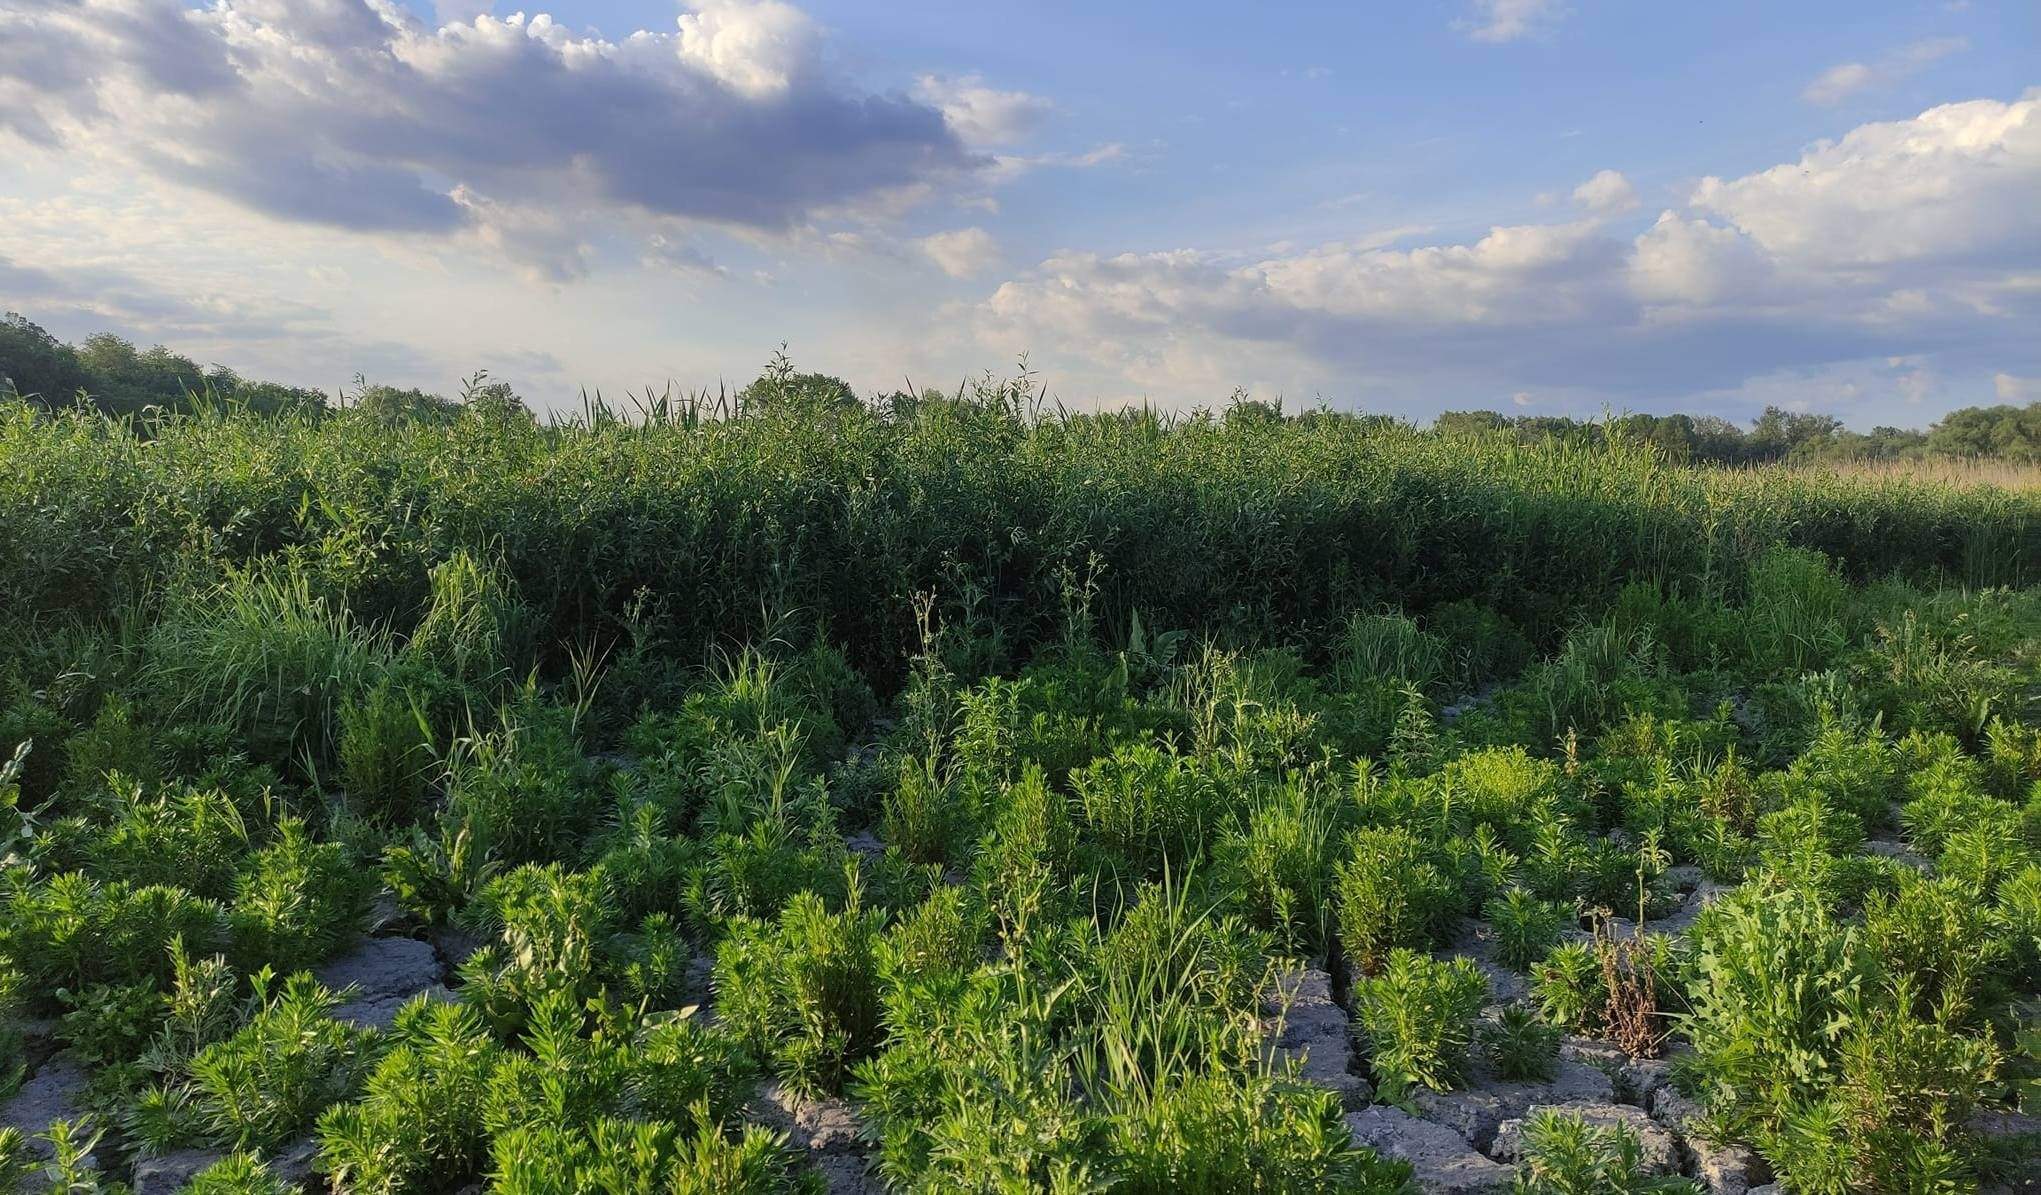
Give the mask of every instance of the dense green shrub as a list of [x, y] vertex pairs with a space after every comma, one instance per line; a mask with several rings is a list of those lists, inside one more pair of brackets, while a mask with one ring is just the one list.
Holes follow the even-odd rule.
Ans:
[[0, 757], [10, 761], [20, 759], [16, 781], [20, 806], [30, 810], [42, 808], [56, 793], [64, 769], [64, 745], [73, 728], [63, 715], [16, 678], [7, 691], [8, 703], [0, 707]]
[[273, 986], [258, 977], [254, 1001], [260, 1008], [234, 1035], [201, 1049], [189, 1062], [191, 1113], [208, 1139], [236, 1148], [268, 1148], [307, 1128], [329, 1106], [351, 1095], [373, 1058], [374, 1034], [334, 1020], [330, 1014], [340, 1003], [340, 996], [317, 984], [308, 974], [298, 974]]
[[1260, 928], [1275, 932], [1282, 947], [1309, 955], [1323, 954], [1331, 942], [1335, 915], [1335, 862], [1341, 813], [1327, 788], [1299, 776], [1257, 794], [1242, 821], [1227, 826], [1216, 848], [1220, 884], [1236, 893], [1250, 920]]
[[429, 570], [429, 596], [426, 608], [404, 647], [407, 654], [484, 693], [508, 678], [516, 661], [527, 650], [523, 640], [528, 618], [516, 594], [514, 584], [501, 569], [462, 548]]
[[1379, 757], [1389, 748], [1409, 693], [1440, 695], [1455, 671], [1447, 645], [1398, 612], [1350, 617], [1334, 650], [1330, 677], [1342, 699], [1338, 704], [1336, 729], [1352, 754]]
[[1495, 938], [1497, 960], [1515, 970], [1524, 971], [1537, 961], [1545, 958], [1558, 943], [1564, 930], [1573, 926], [1577, 920], [1571, 908], [1557, 902], [1539, 900], [1522, 888], [1510, 888], [1502, 898], [1489, 901], [1482, 911], [1483, 918], [1491, 925]]
[[1592, 1033], [1600, 1028], [1608, 995], [1599, 958], [1593, 945], [1585, 942], [1569, 942], [1555, 946], [1532, 971], [1533, 993], [1545, 1016], [1555, 1024], [1577, 1033]]
[[1916, 1014], [1918, 991], [1904, 978], [1887, 988], [1852, 992], [1839, 1010], [1841, 1034], [1833, 1049], [1832, 1078], [1817, 1089], [1794, 1094], [1774, 1123], [1761, 1127], [1756, 1138], [1782, 1180], [1796, 1190], [1839, 1194], [1857, 1191], [1915, 1191], [1963, 1183], [1971, 1167], [1958, 1145], [1969, 1115], [1995, 1075], [1999, 1061], [1998, 1045], [1988, 1036], [1965, 1035], [1959, 1024], [1965, 1008], [1960, 1001], [1945, 1001], [1924, 1018]]
[[40, 883], [12, 882], [5, 891], [5, 916], [0, 918], [0, 939], [5, 955], [23, 976], [22, 992], [50, 993], [61, 987], [78, 987], [94, 983], [169, 978], [172, 966], [171, 942], [180, 940], [196, 954], [221, 949], [229, 939], [227, 914], [218, 904], [168, 886], [133, 887], [119, 880], [101, 884], [73, 871]]
[[1404, 1099], [1416, 1086], [1442, 1092], [1459, 1085], [1467, 1078], [1475, 1029], [1474, 1018], [1487, 994], [1487, 983], [1476, 966], [1466, 958], [1442, 962], [1402, 947], [1390, 952], [1381, 974], [1353, 985], [1353, 1013], [1381, 1091], [1392, 1101]]
[[1751, 886], [1707, 908], [1695, 930], [1697, 944], [1687, 1032], [1695, 1050], [1692, 1072], [1701, 1080], [1710, 1104], [1735, 1124], [1775, 1124], [1793, 1104], [1819, 1094], [1834, 1081], [1837, 1042], [1850, 1023], [1846, 1010], [1865, 984], [1856, 928], [1835, 922], [1815, 895], [1797, 887]]
[[161, 778], [162, 762], [155, 736], [144, 726], [137, 726], [133, 705], [118, 694], [109, 694], [90, 724], [79, 729], [63, 741], [65, 768], [64, 787], [77, 802], [95, 793], [115, 774], [133, 782], [152, 783]]
[[94, 874], [139, 885], [176, 885], [200, 896], [221, 900], [230, 897], [253, 836], [239, 808], [228, 795], [216, 789], [199, 789], [180, 785], [160, 787], [149, 793], [141, 783], [116, 775], [108, 785], [104, 826], [94, 828], [83, 848], [84, 863]]
[[791, 795], [773, 794], [770, 804], [755, 811], [747, 805], [728, 829], [720, 829], [702, 842], [702, 856], [691, 877], [685, 897], [690, 918], [706, 938], [721, 934], [734, 917], [773, 918], [800, 892], [816, 892], [830, 905], [840, 904], [845, 895], [845, 870], [848, 854], [823, 791], [815, 787]]
[[[644, 1117], [645, 1131], [662, 1140], [687, 1140], [697, 1161], [714, 1169], [748, 1157], [747, 1166], [778, 1162], [778, 1140], [760, 1146], [749, 1128], [741, 1151], [732, 1156], [713, 1144], [738, 1125], [738, 1110], [750, 1094], [753, 1077], [744, 1047], [726, 1034], [671, 1017], [639, 1018], [612, 1008], [591, 1025], [568, 991], [557, 990], [542, 996], [522, 1034], [523, 1052], [505, 1052], [488, 1073], [479, 1120], [489, 1139], [489, 1171], [500, 1183], [516, 1172], [546, 1191], [578, 1189], [566, 1183], [586, 1164], [598, 1175], [619, 1164], [651, 1166], [654, 1174], [668, 1170], [673, 1158], [630, 1151], [612, 1156], [594, 1141], [606, 1132], [601, 1126], [625, 1117]], [[552, 1158], [531, 1153], [541, 1143], [554, 1151]]]
[[572, 711], [546, 703], [529, 691], [501, 710], [498, 729], [459, 740], [448, 752], [446, 771], [447, 809], [452, 816], [475, 827], [505, 864], [535, 863], [572, 856], [577, 845], [594, 829], [601, 810], [601, 791], [592, 782], [591, 769], [577, 742]]
[[1106, 1149], [1113, 1159], [1114, 1189], [1160, 1195], [1189, 1190], [1251, 1190], [1299, 1195], [1309, 1192], [1389, 1193], [1406, 1189], [1408, 1168], [1350, 1145], [1337, 1098], [1327, 1091], [1285, 1090], [1262, 1081], [1241, 1082], [1228, 1076], [1204, 1074], [1165, 1079], [1139, 1094], [1145, 1097], [1112, 1118]]
[[251, 855], [239, 878], [229, 918], [237, 953], [254, 967], [267, 964], [294, 971], [318, 963], [358, 932], [370, 895], [370, 876], [339, 842], [314, 843], [302, 823], [288, 819], [280, 824], [278, 842]]
[[1041, 768], [1028, 768], [996, 796], [990, 826], [980, 846], [973, 869], [974, 883], [985, 892], [1003, 936], [1014, 937], [1031, 925], [1055, 919], [1076, 905], [1071, 887], [1078, 834], [1064, 797], [1051, 791]]
[[886, 918], [880, 910], [861, 908], [854, 879], [845, 909], [832, 915], [814, 893], [800, 893], [789, 903], [776, 924], [746, 919], [735, 920], [717, 953], [714, 983], [719, 1009], [733, 1031], [773, 1065], [789, 1087], [797, 1091], [837, 1091], [853, 1065], [877, 1050], [881, 1037], [877, 943]]
[[968, 886], [939, 885], [924, 901], [903, 913], [889, 929], [878, 947], [881, 972], [889, 983], [922, 982], [966, 975], [983, 961], [991, 914], [980, 895]]
[[147, 639], [148, 683], [172, 717], [220, 718], [238, 729], [252, 758], [283, 764], [308, 751], [321, 760], [330, 757], [338, 730], [338, 707], [346, 695], [357, 690], [391, 654], [387, 633], [361, 625], [343, 602], [316, 591], [305, 571], [262, 564], [225, 570], [216, 581], [173, 589]]
[[491, 1162], [492, 1189], [518, 1195], [560, 1195], [580, 1191], [710, 1191], [732, 1195], [819, 1195], [825, 1189], [819, 1175], [798, 1170], [783, 1136], [751, 1125], [734, 1141], [707, 1126], [687, 1135], [666, 1123], [602, 1119], [581, 1130], [542, 1125], [517, 1128], [496, 1139]]
[[557, 996], [576, 1006], [605, 994], [629, 1002], [648, 1001], [655, 1009], [674, 1006], [690, 951], [667, 916], [649, 913], [633, 927], [621, 927], [605, 871], [574, 872], [555, 865], [522, 867], [491, 880], [480, 892], [467, 920], [491, 932], [495, 940], [470, 955], [459, 969], [464, 994], [500, 1032], [515, 1032], [548, 997]]
[[1780, 547], [1767, 550], [1749, 570], [1743, 613], [1743, 653], [1752, 667], [1763, 672], [1797, 673], [1817, 668], [1841, 649], [1848, 637], [1846, 588], [1830, 561], [1817, 552]]
[[1506, 1080], [1540, 1080], [1552, 1078], [1557, 1072], [1558, 1050], [1561, 1033], [1559, 1027], [1544, 1022], [1523, 1005], [1512, 1004], [1505, 1007], [1494, 1021], [1483, 1024], [1478, 1032], [1481, 1050], [1498, 1076]]
[[345, 698], [339, 710], [338, 753], [341, 779], [353, 812], [396, 825], [414, 820], [423, 808], [435, 763], [428, 713], [410, 692], [386, 676], [362, 693]]
[[1635, 1134], [1623, 1125], [1592, 1126], [1580, 1116], [1557, 1108], [1540, 1108], [1523, 1123], [1522, 1166], [1516, 1191], [1529, 1195], [1699, 1195], [1700, 1183], [1675, 1175], [1653, 1176], [1646, 1167], [1643, 1152]]
[[441, 819], [436, 835], [419, 826], [412, 827], [408, 839], [385, 846], [381, 879], [400, 907], [429, 926], [442, 927], [474, 900], [497, 869], [497, 861], [489, 857], [489, 844], [476, 823]]
[[1459, 906], [1459, 889], [1436, 861], [1432, 849], [1404, 829], [1361, 829], [1350, 837], [1346, 857], [1338, 869], [1339, 930], [1346, 955], [1367, 975], [1378, 971], [1395, 948], [1426, 944], [1434, 939]]
[[465, 1005], [432, 1003], [421, 997], [400, 1011], [387, 1036], [387, 1049], [366, 1077], [360, 1101], [330, 1107], [318, 1121], [323, 1169], [338, 1186], [369, 1195], [446, 1190], [478, 1170], [484, 1144], [481, 1108], [489, 1080], [503, 1052], [473, 1008]]
[[1069, 774], [1081, 833], [1097, 845], [1107, 866], [1124, 869], [1130, 878], [1153, 878], [1169, 867], [1181, 871], [1202, 856], [1208, 836], [1216, 836], [1222, 800], [1212, 779], [1192, 760], [1147, 745], [1119, 748], [1107, 757]]
[[1284, 770], [1305, 766], [1321, 755], [1329, 733], [1318, 711], [1326, 703], [1316, 681], [1305, 673], [1303, 658], [1291, 651], [1269, 650], [1247, 653], [1225, 650], [1215, 643], [1174, 672], [1167, 700], [1181, 722], [1147, 728], [1188, 739], [1190, 749], [1222, 778], [1239, 782], [1276, 779]]
[[275, 1175], [256, 1153], [237, 1150], [196, 1174], [185, 1189], [186, 1195], [288, 1195], [297, 1188]]
[[1256, 1012], [1270, 973], [1260, 937], [1191, 896], [1189, 884], [1145, 885], [1127, 904], [1116, 928], [1054, 935], [1026, 959], [980, 966], [968, 976], [955, 969], [925, 971], [887, 993], [888, 1047], [859, 1069], [857, 1092], [880, 1133], [882, 1170], [896, 1183], [931, 1190], [1017, 1183], [1054, 1184], [1113, 1174], [1134, 1190], [1221, 1189], [1384, 1191], [1400, 1189], [1406, 1170], [1349, 1146], [1332, 1094], [1302, 1086], [1269, 1065]]
[[653, 802], [628, 799], [617, 807], [612, 824], [591, 840], [589, 852], [607, 878], [620, 922], [631, 923], [653, 913], [680, 917], [687, 908], [686, 889], [702, 865], [703, 850], [696, 840], [668, 831], [663, 813]]
[[896, 784], [883, 798], [879, 828], [886, 843], [899, 849], [910, 863], [943, 865], [963, 861], [960, 857], [977, 828], [976, 776], [959, 779], [941, 777], [935, 759], [902, 759]]

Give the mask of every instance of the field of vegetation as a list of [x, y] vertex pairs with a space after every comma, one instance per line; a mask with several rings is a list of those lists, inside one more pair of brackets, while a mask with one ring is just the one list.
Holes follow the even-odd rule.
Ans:
[[1337, 415], [1064, 416], [1039, 410], [1025, 381], [869, 406], [825, 397], [781, 369], [726, 418], [682, 402], [547, 426], [484, 385], [464, 404], [189, 404], [177, 414], [0, 404], [0, 1185], [49, 1192], [843, 1192], [1940, 1191], [2041, 1189], [2041, 494], [1920, 476], [1675, 466], [1649, 442], [1437, 433]]

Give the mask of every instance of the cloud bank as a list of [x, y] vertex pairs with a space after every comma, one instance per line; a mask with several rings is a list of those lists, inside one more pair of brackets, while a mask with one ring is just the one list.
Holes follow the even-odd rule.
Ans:
[[708, 0], [680, 17], [672, 33], [637, 32], [614, 42], [523, 13], [431, 28], [389, 0], [229, 0], [198, 10], [173, 0], [55, 0], [30, 9], [0, 8], [0, 132], [199, 188], [276, 219], [378, 233], [441, 234], [486, 227], [514, 236], [523, 210], [697, 221], [772, 232], [888, 192], [927, 186], [989, 166], [965, 142], [1004, 108], [970, 109], [959, 120], [925, 98], [863, 92], [831, 74], [809, 19], [780, 0]]
[[1031, 347], [1045, 368], [1066, 370], [1103, 396], [1125, 397], [1204, 375], [1198, 387], [1265, 380], [1295, 396], [1317, 386], [1346, 396], [1386, 378], [1412, 398], [1427, 380], [1451, 392], [1510, 394], [1522, 382], [1623, 399], [1709, 392], [1773, 373], [1919, 353], [1935, 368], [2028, 377], [2041, 365], [2041, 344], [2031, 334], [2041, 310], [2041, 93], [2010, 102], [1976, 100], [1933, 108], [1912, 119], [1864, 125], [1785, 164], [1730, 179], [1707, 177], [1640, 230], [1619, 218], [1637, 202], [1634, 187], [1613, 170], [1594, 175], [1575, 192], [1579, 219], [1493, 228], [1472, 242], [1404, 248], [1329, 245], [1246, 262], [1199, 250], [1117, 254], [1061, 252], [998, 287], [974, 312], [982, 341], [999, 352]]

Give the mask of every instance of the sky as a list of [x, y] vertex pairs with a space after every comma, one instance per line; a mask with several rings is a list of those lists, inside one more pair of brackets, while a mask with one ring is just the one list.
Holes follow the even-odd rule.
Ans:
[[1027, 369], [1066, 407], [1223, 407], [1230, 394], [1423, 418], [1447, 408], [1569, 415], [1681, 410], [1747, 420], [1769, 405], [1834, 414], [1853, 426], [1924, 426], [1955, 406], [2041, 400], [2041, 3], [1672, 3], [1446, 0], [1361, 5], [780, 0], [553, 0], [544, 9], [455, 0], [0, 0], [0, 302], [72, 341], [103, 329], [262, 377], [336, 390], [358, 378], [448, 392], [484, 368], [540, 408], [578, 408], [580, 393], [742, 385], [783, 345], [797, 367], [840, 375], [866, 394]]

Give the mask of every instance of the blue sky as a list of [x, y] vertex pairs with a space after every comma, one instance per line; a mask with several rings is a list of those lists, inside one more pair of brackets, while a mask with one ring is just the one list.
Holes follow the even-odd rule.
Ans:
[[1536, 413], [1685, 409], [1746, 419], [1768, 403], [1835, 413], [1853, 424], [1924, 424], [1955, 405], [2041, 399], [2041, 8], [2031, 3], [1682, 5], [1465, 0], [1403, 5], [1005, 4], [566, 1], [523, 11], [481, 0], [0, 0], [0, 152], [25, 167], [0, 176], [0, 301], [70, 338], [107, 328], [256, 373], [333, 389], [356, 375], [449, 391], [478, 367], [510, 380], [536, 405], [571, 405], [578, 389], [741, 383], [784, 341], [799, 366], [841, 374], [867, 392], [1011, 370], [1021, 354], [1067, 405], [1220, 405], [1231, 391], [1413, 416], [1477, 406]]

